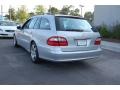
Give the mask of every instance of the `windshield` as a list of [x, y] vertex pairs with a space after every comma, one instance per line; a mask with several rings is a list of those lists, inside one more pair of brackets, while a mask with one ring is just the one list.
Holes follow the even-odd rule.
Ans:
[[57, 16], [59, 17], [56, 16], [56, 29], [62, 31], [75, 31], [84, 32], [88, 32], [93, 31], [91, 29], [92, 27], [91, 26], [87, 21], [87, 20], [82, 19], [74, 17], [61, 17]]
[[16, 26], [16, 23], [14, 22], [4, 21], [0, 21], [0, 26]]

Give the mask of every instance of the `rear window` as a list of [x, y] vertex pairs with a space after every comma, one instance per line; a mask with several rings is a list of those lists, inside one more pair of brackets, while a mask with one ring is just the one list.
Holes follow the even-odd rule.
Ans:
[[91, 25], [87, 22], [88, 21], [80, 18], [72, 17], [63, 17], [57, 16], [55, 17], [56, 25], [56, 29], [60, 31], [73, 31], [86, 32], [90, 32], [92, 31], [91, 27], [92, 29]]

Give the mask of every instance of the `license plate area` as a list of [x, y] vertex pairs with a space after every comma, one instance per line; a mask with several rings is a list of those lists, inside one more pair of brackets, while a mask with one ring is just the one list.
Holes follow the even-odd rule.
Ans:
[[77, 39], [76, 42], [77, 42], [77, 46], [87, 46], [87, 40], [83, 39], [85, 40], [81, 39]]

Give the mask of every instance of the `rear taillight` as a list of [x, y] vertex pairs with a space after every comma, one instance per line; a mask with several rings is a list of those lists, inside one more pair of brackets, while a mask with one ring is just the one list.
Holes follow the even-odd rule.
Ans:
[[68, 46], [68, 42], [67, 41], [64, 37], [58, 36], [53, 36], [49, 38], [48, 37], [47, 43], [48, 45], [53, 46]]
[[101, 38], [98, 38], [96, 39], [94, 44], [96, 45], [100, 45], [101, 43]]

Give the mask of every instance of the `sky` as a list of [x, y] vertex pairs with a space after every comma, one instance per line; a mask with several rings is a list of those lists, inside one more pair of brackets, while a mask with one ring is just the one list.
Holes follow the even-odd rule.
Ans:
[[33, 11], [34, 7], [37, 5], [44, 5], [46, 9], [47, 8], [49, 7], [49, 5], [59, 8], [57, 9], [61, 9], [63, 5], [73, 5], [78, 8], [80, 8], [79, 6], [80, 4], [84, 6], [83, 9], [83, 15], [86, 11], [90, 11], [93, 12], [94, 10], [94, 5], [120, 5], [120, 1], [118, 0], [0, 0], [0, 5], [4, 6], [3, 7], [3, 11], [6, 12], [7, 12], [8, 9], [10, 5], [15, 8], [17, 9], [17, 8], [21, 6], [19, 5], [26, 5], [27, 8], [29, 12], [32, 11]]

